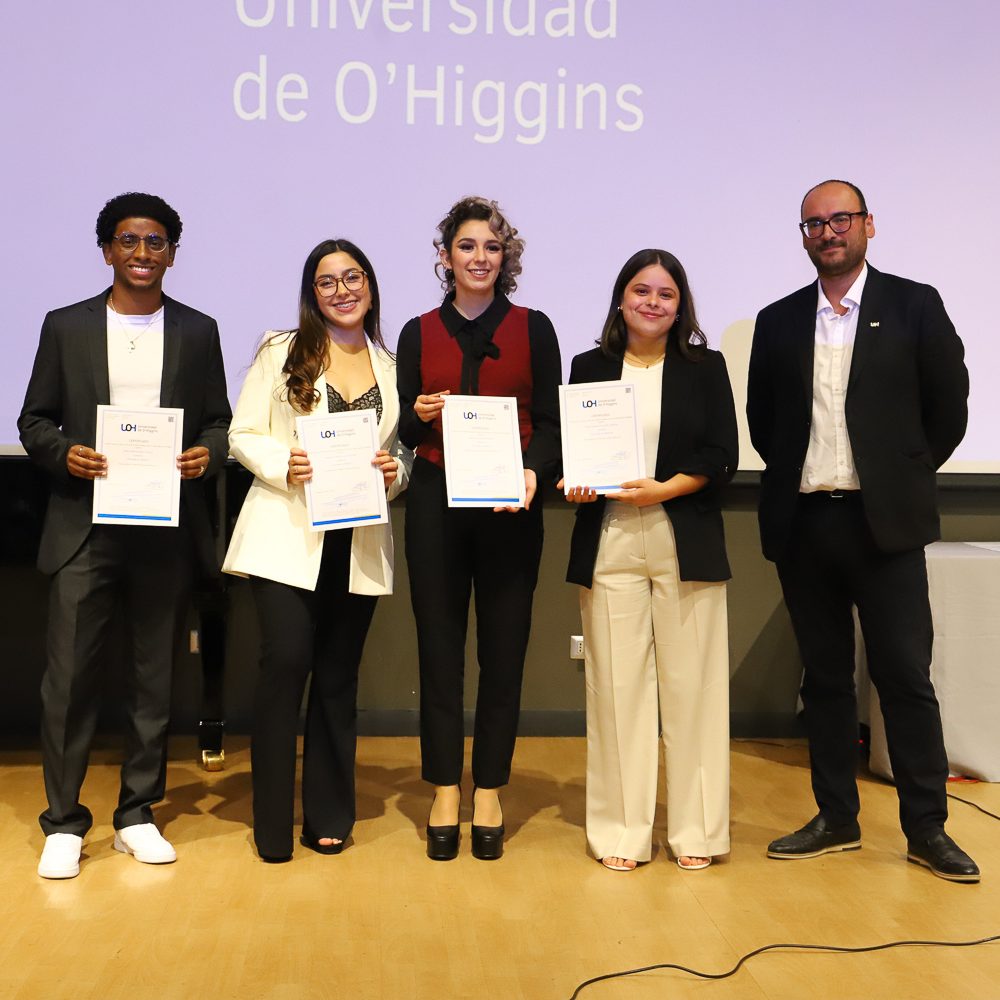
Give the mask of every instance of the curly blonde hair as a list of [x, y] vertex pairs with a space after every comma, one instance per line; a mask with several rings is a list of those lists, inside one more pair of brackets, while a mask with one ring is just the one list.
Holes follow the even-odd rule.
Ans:
[[[505, 296], [513, 293], [517, 287], [516, 277], [522, 272], [521, 259], [525, 242], [503, 214], [497, 202], [480, 196], [467, 196], [455, 203], [437, 226], [438, 236], [433, 242], [438, 254], [443, 249], [450, 253], [451, 247], [461, 226], [471, 220], [486, 222], [503, 247], [503, 259], [496, 286]], [[454, 272], [444, 265], [439, 256], [434, 268], [444, 291], [449, 294], [455, 287]]]

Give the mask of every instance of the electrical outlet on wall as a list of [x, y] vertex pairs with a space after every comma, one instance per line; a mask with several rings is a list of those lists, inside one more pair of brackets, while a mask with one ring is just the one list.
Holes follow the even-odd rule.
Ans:
[[584, 660], [584, 640], [582, 635], [570, 635], [570, 658], [576, 660]]

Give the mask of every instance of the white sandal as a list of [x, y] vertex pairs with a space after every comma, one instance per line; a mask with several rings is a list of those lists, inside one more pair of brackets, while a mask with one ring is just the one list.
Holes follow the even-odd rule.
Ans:
[[[631, 865], [617, 865], [609, 863], [609, 858], [600, 858], [600, 863], [608, 870], [620, 872], [630, 872], [635, 870], [639, 862], [633, 861]], [[621, 859], [627, 861], [632, 859]]]
[[[677, 866], [684, 871], [692, 871], [701, 870], [709, 867], [712, 863], [712, 858], [710, 857], [695, 864], [682, 864], [681, 857], [676, 858]], [[681, 856], [690, 858], [695, 856]]]

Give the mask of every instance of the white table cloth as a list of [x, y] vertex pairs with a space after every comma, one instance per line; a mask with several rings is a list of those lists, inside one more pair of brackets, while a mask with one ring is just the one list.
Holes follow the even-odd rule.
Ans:
[[[951, 772], [993, 782], [1000, 781], [1000, 543], [972, 543], [938, 542], [926, 548], [930, 599], [935, 634], [931, 675], [941, 709], [945, 745]], [[892, 779], [883, 723], [877, 694], [871, 685], [869, 712], [871, 735], [870, 770]], [[858, 635], [859, 659], [864, 659], [863, 646]]]

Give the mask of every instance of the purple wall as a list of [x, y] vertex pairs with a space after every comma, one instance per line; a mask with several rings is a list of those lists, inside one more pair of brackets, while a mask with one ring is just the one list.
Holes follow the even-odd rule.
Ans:
[[[875, 266], [936, 284], [966, 342], [973, 379], [972, 423], [955, 468], [1000, 469], [996, 375], [1000, 360], [986, 250], [997, 230], [996, 183], [999, 7], [983, 0], [947, 7], [923, 0], [807, 5], [613, 0], [178, 0], [173, 3], [17, 4], [3, 14], [6, 55], [0, 65], [5, 114], [2, 269], [11, 348], [0, 376], [0, 445], [16, 442], [15, 423], [45, 310], [97, 293], [110, 279], [92, 234], [95, 217], [105, 199], [128, 188], [159, 192], [180, 210], [186, 231], [166, 290], [220, 319], [234, 399], [260, 332], [294, 324], [298, 272], [307, 250], [327, 235], [345, 235], [366, 249], [380, 275], [389, 343], [406, 319], [438, 301], [431, 243], [435, 224], [456, 197], [475, 192], [498, 198], [528, 242], [518, 300], [548, 312], [560, 333], [566, 364], [597, 335], [613, 279], [624, 258], [641, 246], [662, 245], [685, 261], [712, 344], [722, 345], [741, 384], [751, 320], [760, 306], [812, 279], [795, 227], [803, 189], [826, 176], [846, 176], [864, 187], [879, 230], [869, 254]], [[756, 467], [756, 456], [745, 448], [743, 467]]]

